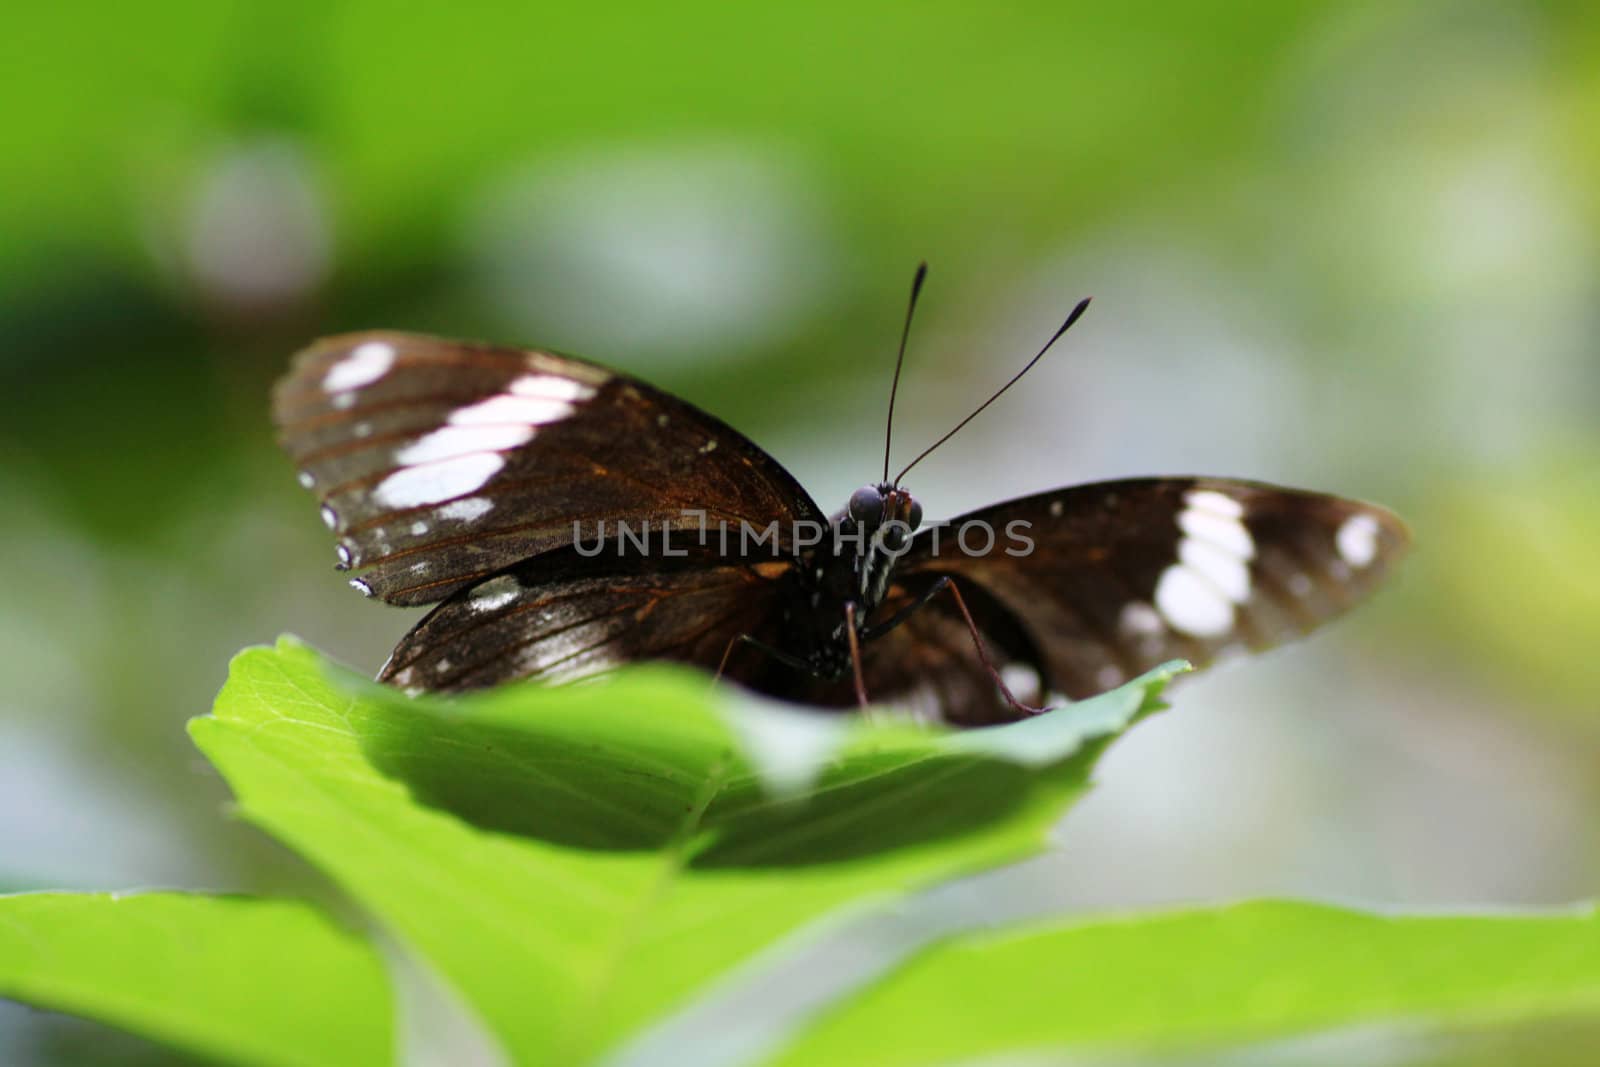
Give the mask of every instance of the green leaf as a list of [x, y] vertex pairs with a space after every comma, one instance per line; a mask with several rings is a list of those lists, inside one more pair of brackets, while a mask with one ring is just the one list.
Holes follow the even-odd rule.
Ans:
[[[289, 640], [238, 656], [212, 716], [192, 723], [193, 738], [234, 787], [244, 815], [300, 851], [368, 907], [451, 981], [519, 1062], [586, 1062], [774, 941], [840, 906], [906, 891], [1035, 853], [1065, 806], [1085, 788], [1087, 772], [1104, 739], [1152, 709], [1175, 664], [1105, 696], [1017, 725], [974, 734], [860, 722], [806, 747], [822, 765], [774, 767], [759, 754], [776, 715], [793, 727], [795, 713], [735, 701], [697, 674], [663, 668], [636, 670], [601, 684], [556, 689], [517, 685], [462, 701], [414, 700], [330, 668], [311, 650]], [[781, 790], [765, 789], [756, 766], [766, 766]]]
[[1123, 1053], [1184, 1046], [1214, 1046], [1365, 1023], [1500, 1023], [1600, 1010], [1600, 912], [1538, 917], [1385, 917], [1312, 904], [1257, 902], [1214, 909], [1158, 913], [957, 937], [931, 947], [821, 1020], [776, 1058], [775, 1064], [890, 1067], [1035, 1051]]
[[378, 955], [362, 938], [339, 928], [311, 906], [298, 902], [151, 892], [131, 895], [44, 893], [0, 897], [0, 994], [41, 1007], [94, 1018], [184, 1049], [234, 1062], [275, 1065], [386, 1064], [392, 1062], [392, 1008], [388, 982]]

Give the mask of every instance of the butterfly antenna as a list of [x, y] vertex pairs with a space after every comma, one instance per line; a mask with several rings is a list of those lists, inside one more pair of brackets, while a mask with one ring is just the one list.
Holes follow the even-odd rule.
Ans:
[[953, 428], [920, 453], [897, 475], [892, 484], [897, 486], [909, 471], [926, 457], [956, 434], [1020, 380], [1050, 349], [1071, 326], [1083, 315], [1090, 303], [1090, 297], [1081, 300], [1050, 339], [1032, 359], [1012, 378]]
[[920, 292], [927, 273], [927, 263], [922, 261], [918, 267], [914, 276], [891, 387], [886, 425], [883, 481], [887, 482], [890, 460], [890, 450], [892, 439], [892, 427], [896, 396], [905, 354], [910, 327]]

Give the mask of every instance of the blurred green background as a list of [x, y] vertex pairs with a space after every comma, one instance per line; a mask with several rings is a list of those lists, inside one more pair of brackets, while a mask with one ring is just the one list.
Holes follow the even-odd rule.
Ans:
[[[1585, 3], [1464, 3], [732, 5], [38, 4], [8, 13], [0, 64], [0, 673], [0, 888], [179, 886], [306, 889], [316, 879], [255, 832], [221, 818], [227, 793], [190, 748], [181, 724], [207, 709], [233, 650], [290, 630], [370, 670], [416, 616], [361, 601], [332, 570], [332, 544], [271, 438], [266, 393], [293, 351], [320, 333], [381, 326], [553, 347], [634, 371], [721, 415], [780, 457], [829, 509], [875, 474], [893, 346], [912, 266], [932, 262], [896, 427], [903, 455], [940, 433], [1021, 363], [1082, 294], [1096, 305], [1026, 386], [919, 469], [913, 487], [933, 517], [1058, 484], [1134, 474], [1199, 472], [1254, 477], [1381, 500], [1410, 520], [1418, 545], [1397, 582], [1369, 608], [1307, 643], [1194, 680], [1102, 764], [1100, 788], [1061, 826], [1062, 852], [985, 884], [1021, 908], [1093, 908], [1281, 893], [1412, 908], [1553, 905], [1592, 895], [1600, 868], [1600, 319], [1600, 9]], [[0, 1013], [0, 1061], [139, 1057], [103, 1034], [7, 1009]]]

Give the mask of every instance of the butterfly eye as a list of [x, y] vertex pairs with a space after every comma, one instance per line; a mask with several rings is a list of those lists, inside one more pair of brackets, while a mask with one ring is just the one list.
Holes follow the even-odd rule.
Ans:
[[908, 516], [906, 521], [911, 530], [914, 531], [919, 528], [923, 517], [922, 506], [912, 498], [910, 505]]
[[884, 507], [884, 497], [876, 487], [867, 486], [853, 492], [849, 500], [847, 510], [850, 517], [859, 524], [869, 527], [875, 527], [881, 520]]

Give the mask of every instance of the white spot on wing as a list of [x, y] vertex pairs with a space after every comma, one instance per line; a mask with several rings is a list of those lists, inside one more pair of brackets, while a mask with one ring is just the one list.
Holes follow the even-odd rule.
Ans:
[[320, 509], [320, 516], [325, 525], [331, 530], [336, 529], [339, 521], [338, 515], [332, 507], [324, 503]]
[[1233, 630], [1235, 604], [1243, 604], [1250, 598], [1251, 580], [1248, 562], [1255, 554], [1255, 543], [1243, 522], [1244, 506], [1236, 500], [1215, 490], [1192, 490], [1184, 495], [1184, 507], [1175, 520], [1182, 534], [1177, 547], [1178, 560], [1161, 573], [1155, 596], [1156, 609], [1173, 629], [1197, 637], [1221, 636]]
[[1208, 512], [1223, 518], [1240, 519], [1244, 514], [1244, 506], [1238, 501], [1216, 490], [1192, 490], [1185, 495], [1185, 502], [1188, 508]]
[[470, 608], [476, 612], [488, 612], [497, 610], [509, 604], [516, 599], [520, 591], [520, 586], [514, 577], [507, 575], [502, 575], [484, 582], [471, 591], [468, 597]]
[[492, 452], [511, 449], [523, 444], [532, 438], [535, 432], [531, 426], [512, 424], [477, 425], [449, 425], [428, 434], [396, 453], [396, 460], [402, 465], [418, 465], [483, 452]]
[[387, 343], [374, 341], [360, 344], [344, 358], [330, 368], [323, 380], [322, 387], [327, 393], [340, 393], [367, 385], [381, 377], [392, 367], [395, 359], [395, 349]]
[[1105, 689], [1112, 689], [1122, 684], [1127, 679], [1124, 673], [1117, 665], [1107, 664], [1099, 668], [1096, 674], [1096, 684]]
[[442, 519], [470, 522], [493, 510], [493, 502], [483, 497], [469, 497], [450, 502], [439, 509], [437, 515]]
[[557, 375], [536, 374], [524, 376], [514, 381], [509, 388], [509, 392], [515, 395], [576, 403], [588, 400], [594, 396], [595, 390], [592, 386], [574, 379]]
[[365, 580], [358, 578], [349, 579], [349, 585], [364, 596], [369, 598], [373, 596], [373, 591]]
[[1251, 583], [1249, 569], [1245, 561], [1211, 542], [1186, 537], [1180, 543], [1179, 554], [1182, 564], [1215, 587], [1234, 603], [1243, 604], [1249, 599]]
[[471, 454], [399, 470], [386, 477], [374, 490], [374, 498], [380, 505], [393, 508], [409, 508], [444, 502], [473, 492], [480, 488], [503, 467], [505, 460], [500, 453], [487, 452]]
[[1161, 655], [1167, 628], [1157, 610], [1148, 603], [1134, 601], [1124, 605], [1118, 620], [1118, 631], [1123, 638], [1132, 642], [1140, 655], [1148, 658]]
[[1049, 514], [1053, 517], [1059, 517], [1063, 514], [1064, 508], [1063, 501], [1058, 499], [1053, 501], [1049, 504]]
[[1135, 601], [1124, 605], [1119, 620], [1119, 629], [1124, 633], [1130, 635], [1154, 635], [1162, 633], [1166, 627], [1157, 611], [1147, 603]]
[[315, 484], [315, 479], [311, 472], [307, 471], [300, 471], [297, 476], [297, 480], [302, 487], [306, 489], [312, 489]]
[[1357, 568], [1363, 568], [1371, 564], [1377, 555], [1379, 527], [1377, 520], [1369, 514], [1359, 513], [1347, 519], [1338, 529], [1335, 539], [1337, 550], [1345, 562]]
[[510, 425], [523, 428], [551, 423], [567, 418], [575, 409], [573, 404], [565, 400], [504, 394], [499, 394], [454, 412], [447, 421], [456, 426]]
[[[1222, 516], [1215, 511], [1190, 505], [1179, 513], [1177, 521], [1180, 528], [1188, 537], [1206, 541], [1242, 559], [1248, 560], [1254, 556], [1255, 546], [1249, 531], [1238, 517]], [[1191, 493], [1186, 500], [1202, 494]]]
[[1155, 603], [1162, 616], [1173, 629], [1195, 637], [1216, 637], [1230, 632], [1234, 623], [1234, 606], [1222, 592], [1184, 564], [1179, 563], [1168, 567], [1162, 574], [1156, 588]]
[[999, 670], [1000, 677], [1007, 690], [1019, 699], [1024, 700], [1037, 699], [1042, 680], [1037, 670], [1029, 665], [1021, 663], [1008, 663]]
[[424, 521], [419, 520], [412, 523], [410, 529], [410, 533], [414, 536], [420, 537], [426, 535], [429, 529], [428, 524]]

